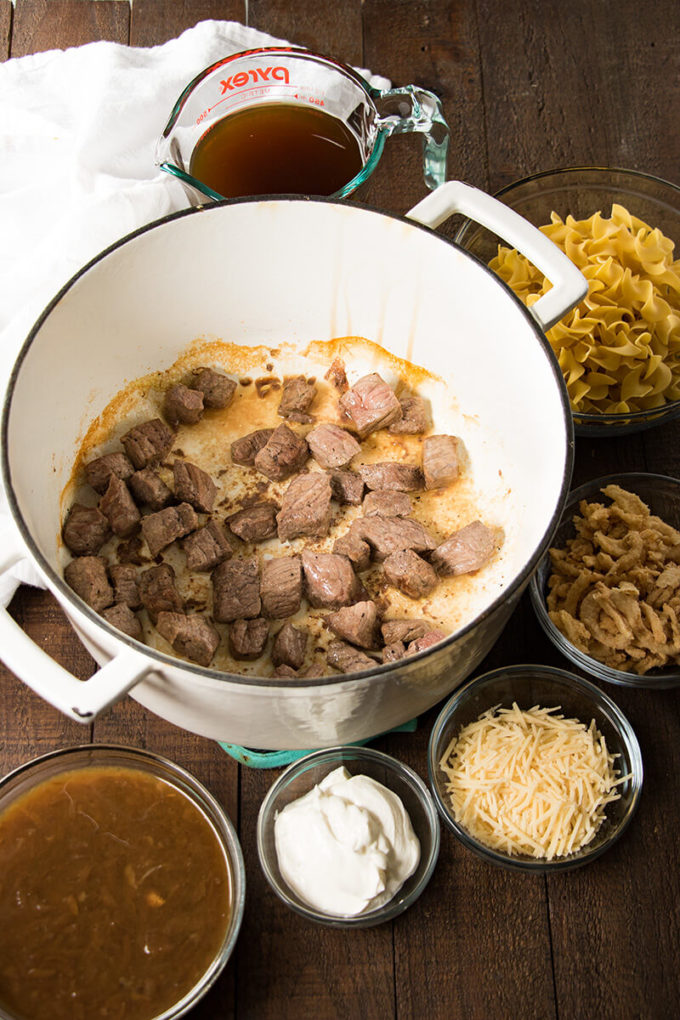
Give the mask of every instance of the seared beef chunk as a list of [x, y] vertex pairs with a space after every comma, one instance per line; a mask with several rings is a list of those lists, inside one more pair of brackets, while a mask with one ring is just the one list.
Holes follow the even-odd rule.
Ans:
[[268, 428], [257, 430], [242, 437], [231, 444], [231, 455], [233, 463], [245, 466], [253, 466], [256, 455], [262, 450], [274, 433], [274, 429]]
[[423, 621], [404, 619], [394, 619], [383, 623], [381, 629], [383, 639], [386, 645], [391, 645], [395, 643], [401, 642], [405, 645], [421, 637], [426, 633], [428, 625]]
[[114, 589], [114, 601], [118, 604], [124, 604], [133, 609], [138, 609], [141, 605], [137, 577], [137, 568], [131, 564], [115, 564], [108, 569]]
[[195, 389], [191, 389], [181, 383], [171, 387], [164, 393], [163, 412], [167, 421], [174, 427], [180, 424], [195, 424], [201, 419], [204, 409], [203, 393]]
[[123, 564], [130, 563], [139, 566], [149, 561], [149, 557], [146, 556], [142, 549], [142, 536], [138, 534], [125, 541], [117, 543], [116, 554], [119, 563]]
[[310, 430], [306, 437], [312, 455], [322, 468], [329, 469], [345, 467], [355, 455], [361, 451], [361, 446], [348, 431], [330, 423], [323, 423]]
[[412, 511], [411, 500], [407, 494], [399, 491], [375, 490], [367, 493], [363, 501], [363, 512], [365, 516], [381, 516], [408, 517]]
[[281, 678], [297, 677], [298, 675], [296, 670], [285, 664], [276, 667], [272, 674], [272, 677]]
[[346, 374], [344, 362], [339, 358], [335, 358], [329, 368], [324, 377], [342, 394], [346, 392], [349, 386]]
[[88, 483], [100, 494], [105, 492], [112, 474], [125, 481], [133, 474], [134, 468], [130, 460], [125, 454], [118, 452], [104, 455], [91, 461], [85, 465], [85, 472]]
[[438, 435], [425, 438], [423, 442], [422, 459], [426, 489], [443, 488], [455, 481], [459, 476], [458, 443], [457, 438], [449, 435]]
[[253, 557], [221, 562], [212, 573], [213, 597], [213, 617], [218, 622], [229, 622], [240, 619], [251, 619], [259, 616], [261, 611], [260, 584], [257, 559]]
[[168, 504], [172, 497], [172, 492], [155, 470], [151, 468], [143, 468], [132, 475], [129, 481], [129, 485], [137, 502], [142, 505], [146, 505], [153, 511], [160, 510]]
[[114, 600], [114, 593], [107, 576], [105, 561], [101, 557], [91, 556], [82, 556], [70, 561], [65, 568], [64, 573], [65, 579], [71, 588], [89, 605], [98, 612], [112, 604]]
[[392, 462], [384, 462], [358, 466], [359, 471], [367, 487], [372, 490], [383, 490], [407, 492], [422, 489], [424, 484], [422, 472], [418, 466]]
[[361, 503], [365, 486], [363, 480], [359, 474], [353, 471], [347, 470], [342, 470], [330, 472], [330, 479], [332, 494], [333, 498], [340, 504], [358, 505]]
[[421, 523], [409, 518], [387, 517], [374, 516], [354, 521], [350, 530], [356, 530], [358, 536], [371, 545], [377, 560], [383, 560], [392, 553], [405, 549], [411, 549], [420, 554], [435, 549], [436, 544]]
[[269, 626], [266, 620], [259, 618], [253, 619], [237, 619], [232, 623], [229, 633], [229, 642], [231, 654], [235, 659], [244, 660], [253, 660], [259, 658], [263, 652], [269, 635]]
[[202, 367], [194, 370], [194, 380], [191, 386], [203, 394], [203, 403], [205, 408], [216, 409], [226, 408], [232, 401], [236, 388], [236, 382], [228, 377], [209, 368]]
[[444, 632], [436, 629], [432, 629], [427, 631], [423, 636], [409, 643], [407, 649], [406, 654], [410, 656], [427, 649], [443, 640], [446, 636]]
[[174, 541], [188, 534], [198, 527], [198, 518], [193, 508], [188, 503], [184, 502], [176, 506], [170, 507], [143, 517], [141, 522], [142, 532], [153, 558]]
[[155, 625], [160, 634], [169, 642], [177, 653], [203, 666], [209, 666], [220, 641], [219, 633], [206, 619], [198, 615], [187, 615], [177, 612], [160, 612]]
[[373, 649], [379, 647], [379, 616], [376, 604], [372, 601], [362, 601], [350, 606], [344, 607], [335, 612], [328, 615], [326, 621], [329, 626], [338, 637], [362, 648]]
[[410, 394], [399, 397], [402, 417], [389, 426], [389, 431], [394, 434], [421, 434], [427, 430], [429, 423], [428, 415], [425, 403], [422, 398], [414, 394]]
[[183, 541], [182, 546], [186, 555], [187, 568], [192, 571], [203, 572], [211, 570], [232, 555], [232, 547], [223, 526], [216, 521], [209, 521], [204, 527], [200, 528], [191, 534]]
[[346, 556], [330, 553], [315, 553], [307, 549], [302, 552], [302, 561], [307, 596], [311, 605], [316, 608], [321, 607], [335, 609], [352, 604], [366, 597], [365, 590], [355, 574], [351, 562]]
[[351, 673], [376, 668], [375, 661], [356, 648], [341, 641], [336, 641], [329, 644], [327, 652], [327, 662], [342, 673]]
[[421, 598], [431, 594], [438, 582], [438, 576], [433, 567], [410, 549], [406, 549], [391, 554], [385, 560], [383, 565], [385, 576], [389, 583], [395, 586], [406, 595], [412, 598]]
[[153, 624], [160, 612], [172, 612], [183, 613], [184, 605], [175, 585], [175, 572], [171, 566], [164, 563], [141, 572], [138, 579], [139, 592], [142, 603]]
[[293, 616], [300, 608], [302, 596], [302, 568], [299, 556], [282, 556], [267, 560], [263, 563], [261, 585], [262, 612], [264, 616], [277, 619]]
[[361, 572], [369, 568], [371, 558], [371, 546], [362, 538], [358, 528], [358, 522], [353, 522], [348, 531], [336, 540], [333, 547], [333, 552], [337, 554], [347, 556], [351, 561], [355, 571]]
[[100, 498], [99, 507], [109, 521], [112, 531], [121, 538], [128, 538], [135, 530], [140, 520], [140, 513], [131, 495], [125, 482], [114, 475], [110, 478], [109, 484], [104, 495]]
[[274, 641], [271, 656], [275, 666], [285, 665], [297, 670], [302, 666], [305, 656], [308, 638], [307, 631], [293, 626], [290, 622], [286, 622], [279, 631]]
[[340, 399], [340, 405], [353, 421], [362, 439], [375, 430], [386, 427], [401, 417], [401, 408], [395, 393], [378, 373], [371, 373], [358, 380]]
[[121, 437], [121, 441], [129, 458], [136, 469], [141, 469], [159, 461], [171, 447], [175, 438], [174, 433], [162, 420], [157, 418], [145, 422], [132, 428], [129, 432]]
[[458, 575], [475, 571], [484, 565], [493, 553], [495, 544], [493, 531], [477, 520], [453, 534], [443, 543], [436, 548], [431, 557], [433, 566], [441, 575]]
[[208, 513], [212, 510], [218, 488], [207, 473], [194, 464], [183, 460], [174, 460], [173, 468], [175, 495], [178, 500], [188, 503], [200, 512]]
[[303, 375], [293, 378], [289, 378], [284, 381], [283, 390], [278, 412], [281, 417], [302, 423], [309, 423], [312, 419], [308, 413], [316, 394], [316, 386], [312, 383], [307, 381]]
[[96, 554], [111, 534], [108, 520], [97, 507], [88, 507], [76, 502], [71, 508], [64, 524], [62, 533], [64, 542], [71, 552], [78, 556]]
[[328, 534], [331, 520], [331, 488], [328, 474], [315, 472], [300, 475], [291, 481], [282, 498], [281, 511], [277, 514], [278, 534], [280, 540], [285, 541], [301, 536], [320, 538]]
[[404, 658], [406, 654], [406, 649], [404, 643], [400, 641], [397, 641], [384, 647], [382, 653], [382, 657], [383, 663], [398, 661]]
[[255, 468], [272, 480], [283, 480], [298, 471], [303, 467], [308, 457], [309, 450], [305, 440], [297, 436], [285, 423], [276, 428], [265, 445], [256, 455], [254, 461]]
[[277, 508], [273, 503], [263, 502], [246, 508], [228, 517], [226, 522], [233, 533], [246, 542], [259, 542], [277, 536], [277, 524], [276, 520]]
[[112, 625], [132, 638], [141, 641], [143, 640], [143, 633], [140, 621], [135, 613], [126, 605], [122, 603], [118, 603], [113, 606], [102, 611], [100, 615]]

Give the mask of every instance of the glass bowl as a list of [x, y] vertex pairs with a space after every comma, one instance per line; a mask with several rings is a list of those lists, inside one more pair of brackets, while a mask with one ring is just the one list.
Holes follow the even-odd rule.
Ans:
[[[297, 761], [287, 768], [269, 790], [260, 808], [257, 826], [257, 847], [262, 870], [275, 893], [293, 911], [315, 922], [338, 928], [359, 928], [373, 926], [392, 919], [407, 909], [421, 894], [431, 877], [439, 854], [440, 830], [437, 811], [427, 786], [415, 772], [392, 757], [372, 749], [347, 746], [317, 751]], [[299, 897], [287, 884], [280, 873], [274, 839], [274, 824], [277, 814], [287, 805], [307, 793], [332, 771], [343, 765], [351, 775], [367, 775], [399, 796], [410, 818], [414, 832], [420, 843], [420, 859], [416, 870], [391, 900], [379, 907], [355, 916], [329, 914], [315, 909]]]
[[[650, 175], [630, 170], [594, 167], [576, 167], [543, 172], [515, 182], [500, 190], [495, 197], [537, 226], [549, 223], [551, 211], [563, 217], [570, 213], [577, 219], [587, 218], [599, 209], [608, 218], [613, 202], [625, 206], [631, 214], [658, 228], [676, 244], [675, 258], [680, 253], [680, 187]], [[573, 411], [575, 433], [593, 437], [629, 434], [663, 423], [680, 416], [680, 399], [653, 409], [627, 413], [597, 414]], [[487, 265], [496, 254], [500, 239], [490, 231], [466, 219], [456, 234], [455, 241]]]
[[[171, 761], [146, 750], [114, 745], [90, 744], [57, 750], [25, 763], [0, 780], [0, 813], [11, 806], [16, 799], [56, 776], [74, 770], [116, 767], [135, 770], [155, 778], [172, 787], [186, 798], [208, 822], [222, 850], [226, 861], [230, 884], [231, 913], [224, 937], [215, 955], [193, 987], [172, 1005], [153, 1015], [149, 1020], [175, 1020], [192, 1009], [216, 981], [231, 956], [240, 930], [245, 900], [245, 868], [239, 841], [228, 815], [211, 793], [188, 772]], [[0, 1015], [10, 1020], [13, 1014], [0, 1004]]]
[[[680, 480], [667, 476], [648, 473], [625, 473], [600, 477], [588, 482], [573, 490], [568, 497], [559, 525], [551, 543], [551, 547], [562, 548], [575, 533], [573, 518], [578, 511], [581, 500], [596, 500], [607, 505], [610, 501], [600, 491], [609, 484], [615, 484], [638, 495], [654, 514], [673, 527], [680, 529]], [[579, 650], [561, 633], [549, 617], [547, 605], [548, 581], [551, 571], [550, 555], [547, 551], [539, 564], [530, 582], [530, 597], [534, 610], [545, 633], [562, 654], [582, 670], [600, 680], [619, 685], [643, 689], [665, 689], [680, 686], [680, 666], [654, 670], [643, 676], [609, 667]]]
[[[597, 687], [573, 674], [551, 667], [527, 664], [501, 668], [473, 679], [457, 691], [444, 706], [433, 727], [428, 748], [429, 781], [440, 813], [446, 824], [465, 846], [490, 863], [518, 871], [540, 873], [566, 871], [590, 862], [610, 848], [625, 831], [637, 808], [643, 780], [643, 768], [639, 744], [631, 725], [612, 700]], [[618, 787], [621, 797], [607, 805], [605, 819], [592, 841], [579, 851], [550, 861], [523, 855], [512, 856], [492, 849], [478, 840], [454, 819], [446, 787], [447, 778], [439, 763], [449, 744], [462, 728], [494, 706], [511, 707], [514, 701], [524, 711], [535, 705], [545, 708], [559, 706], [565, 718], [575, 717], [588, 725], [592, 718], [605, 738], [609, 752], [619, 755], [616, 766], [622, 776], [631, 776]]]

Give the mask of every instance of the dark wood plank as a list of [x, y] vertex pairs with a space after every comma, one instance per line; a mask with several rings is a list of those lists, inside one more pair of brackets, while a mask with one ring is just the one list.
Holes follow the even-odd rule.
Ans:
[[4, 61], [9, 56], [10, 50], [11, 31], [13, 10], [10, 0], [0, 0], [0, 61]]
[[111, 0], [100, 0], [96, 3], [87, 3], [80, 0], [20, 0], [15, 9], [11, 47], [11, 55], [15, 57], [50, 49], [76, 46], [102, 39], [118, 42], [127, 43], [129, 26], [129, 8], [127, 4]]
[[132, 9], [130, 32], [130, 44], [136, 46], [151, 46], [158, 45], [172, 38], [203, 20], [233, 20], [245, 23], [246, 13], [246, 0], [135, 0]]
[[249, 4], [249, 25], [276, 37], [286, 39], [293, 44], [303, 46], [325, 55], [331, 56], [355, 66], [363, 66], [361, 26], [361, 7], [359, 3], [343, 3], [341, 13], [338, 4], [324, 4], [314, 0], [298, 0], [294, 5], [276, 0], [252, 0]]

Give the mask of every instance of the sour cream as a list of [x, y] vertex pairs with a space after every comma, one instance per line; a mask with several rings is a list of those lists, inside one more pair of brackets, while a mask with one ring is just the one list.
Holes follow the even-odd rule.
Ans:
[[351, 776], [344, 767], [338, 767], [308, 793], [285, 807], [275, 818], [274, 833], [279, 869], [284, 880], [296, 894], [310, 906], [326, 914], [354, 916], [374, 909], [390, 901], [419, 864], [420, 845], [401, 799], [380, 783], [364, 775]]

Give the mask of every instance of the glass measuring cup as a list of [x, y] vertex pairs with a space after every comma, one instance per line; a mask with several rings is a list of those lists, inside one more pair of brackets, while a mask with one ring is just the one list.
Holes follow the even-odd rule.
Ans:
[[[318, 111], [339, 122], [347, 137], [358, 145], [357, 173], [330, 192], [332, 197], [343, 198], [350, 194], [371, 175], [379, 160], [386, 140], [392, 133], [417, 132], [423, 135], [423, 171], [426, 185], [432, 190], [445, 181], [449, 131], [438, 99], [433, 93], [412, 85], [386, 90], [375, 89], [350, 67], [330, 58], [300, 48], [268, 47], [239, 53], [214, 63], [194, 78], [179, 97], [156, 147], [155, 164], [181, 181], [192, 204], [203, 204], [206, 198], [216, 201], [236, 195], [222, 193], [192, 173], [192, 161], [198, 145], [208, 132], [227, 117], [266, 106], [273, 110], [283, 107]], [[288, 192], [321, 194], [325, 192], [292, 189], [288, 183], [285, 188], [262, 190], [239, 190], [238, 194], [283, 193]]]

